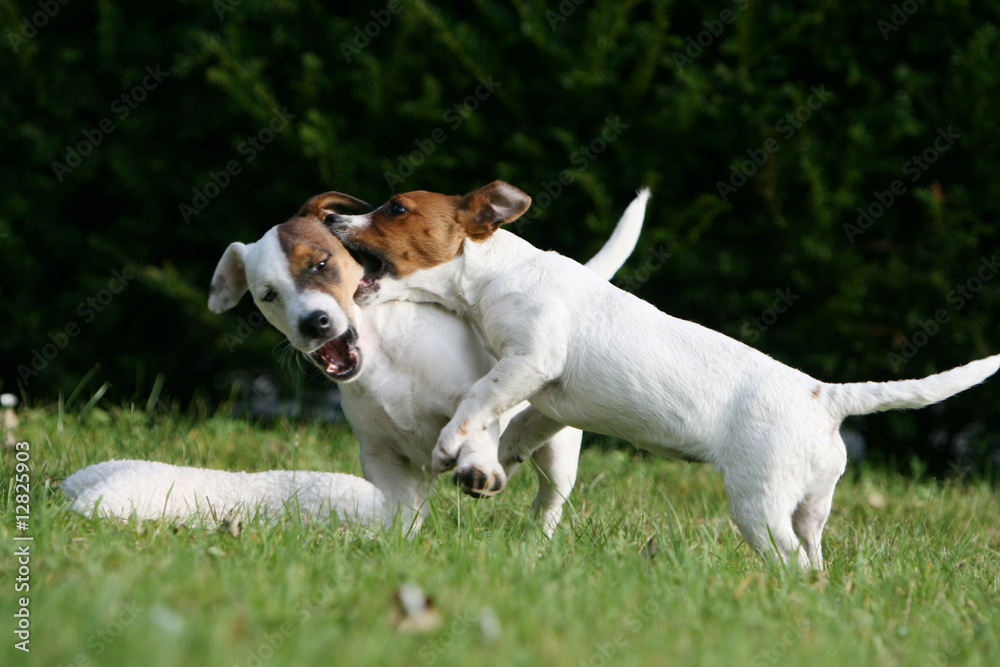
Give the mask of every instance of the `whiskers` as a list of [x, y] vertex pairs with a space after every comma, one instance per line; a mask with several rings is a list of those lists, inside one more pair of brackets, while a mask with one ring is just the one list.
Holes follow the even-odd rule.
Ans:
[[278, 355], [280, 367], [290, 372], [301, 372], [304, 370], [303, 365], [303, 354], [293, 346], [286, 337], [275, 346]]

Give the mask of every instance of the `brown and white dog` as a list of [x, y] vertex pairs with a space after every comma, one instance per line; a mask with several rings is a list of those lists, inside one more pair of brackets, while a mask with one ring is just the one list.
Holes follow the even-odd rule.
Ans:
[[[525, 213], [532, 200], [516, 187], [497, 181], [461, 197], [419, 191], [396, 195], [378, 209], [365, 215], [334, 215], [328, 222], [346, 245], [371, 253], [380, 263], [360, 281], [359, 296], [366, 304], [392, 299], [439, 303], [474, 324], [497, 363], [473, 385], [440, 436], [434, 452], [435, 468], [442, 471], [461, 459], [466, 443], [495, 417], [526, 399], [553, 422], [619, 437], [661, 455], [712, 463], [723, 473], [732, 516], [746, 540], [761, 553], [806, 566], [822, 567], [821, 535], [831, 508], [835, 484], [845, 469], [846, 451], [838, 429], [844, 417], [891, 409], [921, 407], [946, 398], [986, 379], [1000, 367], [1000, 354], [925, 379], [882, 383], [833, 384], [821, 382], [725, 335], [671, 316], [599, 279], [566, 256], [540, 250], [499, 227]], [[504, 432], [498, 458], [532, 451], [519, 419]], [[623, 216], [642, 215], [649, 192], [643, 190]]]
[[[269, 230], [260, 240], [252, 244], [234, 243], [223, 253], [212, 282], [208, 308], [217, 313], [233, 307], [247, 290], [265, 317], [331, 379], [339, 383], [344, 411], [358, 439], [364, 476], [384, 493], [391, 509], [398, 508], [404, 528], [418, 528], [426, 513], [426, 496], [432, 476], [431, 454], [439, 434], [474, 383], [494, 365], [473, 328], [439, 306], [394, 302], [356, 309], [353, 297], [365, 271], [323, 224], [329, 217], [345, 210], [369, 209], [368, 204], [347, 195], [331, 192], [310, 199], [292, 219]], [[539, 424], [531, 437], [540, 487], [533, 507], [547, 535], [555, 529], [576, 479], [581, 432], [550, 421], [529, 408], [519, 420]], [[483, 430], [476, 433], [456, 464], [456, 479], [470, 495], [490, 496], [500, 490], [516, 464], [502, 468], [495, 459], [500, 429], [526, 404], [495, 415]], [[607, 243], [588, 266], [603, 280], [609, 279], [632, 252], [642, 226], [642, 215], [622, 220]], [[427, 249], [448, 242], [428, 229]]]

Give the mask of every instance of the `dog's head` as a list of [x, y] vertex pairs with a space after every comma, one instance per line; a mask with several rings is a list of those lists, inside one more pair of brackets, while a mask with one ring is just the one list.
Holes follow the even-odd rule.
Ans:
[[530, 207], [531, 198], [519, 189], [502, 181], [496, 181], [463, 196], [452, 196], [424, 191], [417, 191], [394, 195], [378, 209], [363, 215], [345, 215], [331, 211], [323, 219], [330, 229], [354, 254], [364, 264], [365, 272], [354, 298], [360, 305], [379, 300], [380, 281], [385, 278], [399, 280], [422, 270], [445, 264], [461, 254], [466, 239], [476, 242], [485, 241], [502, 225], [518, 218]]
[[354, 379], [362, 369], [362, 356], [359, 348], [353, 295], [365, 271], [321, 222], [325, 216], [336, 210], [369, 209], [369, 205], [350, 196], [332, 192], [310, 199], [293, 218], [269, 230], [259, 241], [250, 244], [232, 243], [225, 252], [216, 269], [211, 285], [208, 306], [211, 311], [219, 313], [232, 308], [248, 290], [263, 315], [330, 378], [339, 381]]

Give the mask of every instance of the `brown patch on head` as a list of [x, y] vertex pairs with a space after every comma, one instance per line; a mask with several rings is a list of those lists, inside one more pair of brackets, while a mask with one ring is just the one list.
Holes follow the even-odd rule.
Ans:
[[462, 243], [467, 234], [455, 217], [462, 198], [423, 191], [415, 191], [394, 196], [382, 206], [370, 214], [370, 222], [352, 233], [349, 242], [376, 255], [385, 262], [388, 272], [395, 277], [402, 277], [419, 270], [445, 263], [461, 253]]
[[818, 398], [820, 394], [822, 386], [817, 385], [812, 391], [811, 393], [814, 398]]
[[354, 292], [364, 271], [337, 238], [333, 236], [321, 222], [313, 217], [296, 217], [278, 226], [278, 240], [288, 259], [290, 272], [298, 290], [318, 290], [328, 293], [338, 301], [349, 317], [352, 310]]
[[420, 270], [446, 263], [461, 254], [464, 239], [483, 242], [503, 224], [520, 217], [531, 205], [531, 198], [516, 188], [499, 180], [463, 196], [452, 196], [424, 191], [415, 191], [396, 195], [370, 214], [368, 224], [348, 231], [346, 238], [351, 245], [374, 254], [386, 264], [387, 273], [399, 279]]

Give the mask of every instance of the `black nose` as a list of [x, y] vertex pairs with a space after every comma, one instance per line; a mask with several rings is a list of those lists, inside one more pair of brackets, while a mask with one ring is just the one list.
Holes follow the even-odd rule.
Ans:
[[320, 310], [316, 310], [300, 318], [299, 323], [299, 329], [301, 334], [308, 339], [325, 339], [328, 335], [331, 324], [329, 316], [326, 312]]

